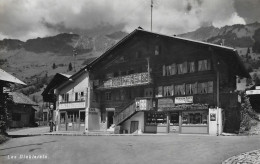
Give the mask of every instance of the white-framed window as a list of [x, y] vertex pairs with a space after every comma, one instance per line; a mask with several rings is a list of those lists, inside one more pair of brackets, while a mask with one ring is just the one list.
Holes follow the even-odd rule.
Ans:
[[77, 92], [75, 92], [75, 101], [79, 101], [80, 100], [79, 97], [79, 93]]
[[157, 92], [156, 97], [162, 97], [163, 95], [163, 88], [164, 87], [160, 86], [157, 88]]
[[64, 93], [66, 94], [62, 94], [61, 98], [61, 102], [69, 102], [69, 93]]
[[165, 66], [164, 64], [163, 67], [163, 76], [168, 76], [175, 75], [177, 72], [177, 66], [174, 62], [173, 64]]
[[187, 62], [182, 62], [184, 63], [177, 64], [178, 74], [183, 74], [187, 73]]
[[198, 94], [213, 93], [213, 81], [210, 81], [206, 82], [198, 83]]

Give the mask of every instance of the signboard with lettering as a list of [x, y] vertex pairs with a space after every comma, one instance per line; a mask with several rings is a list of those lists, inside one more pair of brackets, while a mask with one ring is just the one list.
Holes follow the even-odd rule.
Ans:
[[168, 98], [161, 98], [163, 99], [158, 99], [158, 108], [165, 107], [174, 107], [175, 106], [173, 100], [174, 99]]
[[188, 96], [184, 97], [175, 97], [175, 104], [182, 104], [193, 103], [193, 96]]

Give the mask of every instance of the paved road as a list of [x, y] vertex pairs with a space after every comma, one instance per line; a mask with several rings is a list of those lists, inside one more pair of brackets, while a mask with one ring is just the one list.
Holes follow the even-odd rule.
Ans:
[[[147, 163], [151, 164], [166, 163], [187, 164], [185, 163], [200, 164], [219, 164], [226, 159], [232, 156], [245, 152], [253, 150], [260, 149], [260, 136], [219, 136], [181, 135], [175, 134], [177, 135], [153, 136], [39, 136], [18, 138], [14, 138], [5, 143], [0, 146], [0, 163], [40, 164], [51, 163], [56, 164], [60, 163], [65, 164], [76, 164], [80, 163], [95, 164], [99, 164], [103, 163], [108, 164], [121, 164], [136, 163], [140, 164]], [[33, 158], [45, 158], [43, 159], [23, 159], [30, 156]]]

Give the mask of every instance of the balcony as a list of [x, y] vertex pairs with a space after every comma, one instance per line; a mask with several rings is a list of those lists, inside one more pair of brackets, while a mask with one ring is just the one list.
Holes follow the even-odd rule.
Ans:
[[59, 109], [72, 109], [85, 108], [86, 106], [86, 102], [84, 101], [74, 101], [72, 102], [60, 102], [59, 105]]
[[99, 89], [109, 89], [113, 88], [128, 87], [142, 85], [150, 84], [151, 80], [150, 76], [148, 72], [143, 72], [145, 73], [139, 73], [123, 76], [112, 78], [108, 80], [103, 82], [98, 88]]

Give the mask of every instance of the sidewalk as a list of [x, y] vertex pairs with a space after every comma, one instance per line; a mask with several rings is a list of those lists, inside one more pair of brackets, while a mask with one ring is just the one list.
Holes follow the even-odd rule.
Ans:
[[46, 126], [42, 127], [33, 127], [17, 130], [7, 132], [10, 137], [28, 136], [39, 135], [41, 135], [45, 133], [48, 133], [50, 129], [50, 127]]
[[240, 163], [247, 164], [260, 164], [260, 149], [258, 150], [256, 150], [240, 154], [229, 158], [223, 162], [221, 163], [224, 164], [236, 164]]

